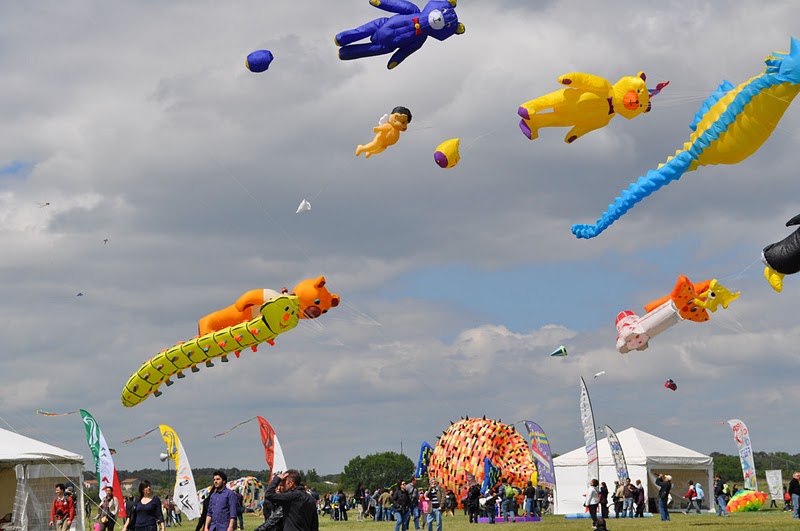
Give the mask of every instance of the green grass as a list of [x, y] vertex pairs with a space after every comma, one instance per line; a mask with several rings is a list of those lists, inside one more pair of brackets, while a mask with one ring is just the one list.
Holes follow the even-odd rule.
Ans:
[[[641, 519], [608, 519], [607, 524], [610, 531], [627, 530], [647, 530], [660, 529], [706, 531], [721, 530], [731, 531], [743, 529], [747, 531], [793, 529], [799, 529], [800, 523], [791, 517], [791, 512], [767, 511], [731, 514], [728, 518], [721, 518], [709, 513], [687, 515], [671, 513], [671, 522], [661, 522], [658, 516]], [[519, 531], [532, 531], [540, 529], [591, 531], [591, 521], [587, 519], [575, 520], [568, 520], [558, 515], [547, 515], [541, 523], [495, 524], [496, 531], [507, 529]], [[320, 519], [320, 529], [328, 531], [394, 531], [394, 522], [357, 522], [355, 513], [351, 512], [349, 522], [333, 521], [326, 517]], [[469, 524], [464, 512], [443, 518], [443, 531], [487, 531], [489, 524]], [[245, 530], [251, 531], [264, 521], [254, 514], [246, 514], [244, 518]], [[198, 521], [186, 522], [185, 518], [182, 526], [169, 529], [193, 531]], [[92, 520], [91, 525], [87, 525], [87, 531], [91, 531]], [[119, 524], [114, 530], [122, 529]], [[412, 521], [410, 530], [414, 529]], [[428, 529], [423, 526], [424, 531]]]

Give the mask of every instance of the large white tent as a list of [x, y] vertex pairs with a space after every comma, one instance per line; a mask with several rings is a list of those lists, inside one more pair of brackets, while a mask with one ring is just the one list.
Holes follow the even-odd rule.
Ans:
[[82, 456], [18, 434], [10, 431], [0, 429], [0, 517], [12, 512], [12, 525], [4, 524], [2, 529], [25, 530], [37, 530], [48, 529], [52, 502], [55, 496], [54, 489], [57, 483], [76, 485], [78, 499], [75, 518], [72, 525], [73, 530], [84, 530], [82, 480], [84, 461]]
[[[661, 473], [673, 475], [673, 509], [684, 505], [682, 498], [687, 489], [689, 479], [701, 483], [706, 494], [703, 507], [708, 508], [710, 487], [713, 479], [713, 458], [634, 428], [629, 428], [616, 434], [617, 435], [625, 457], [630, 478], [634, 483], [638, 478], [645, 486], [646, 498], [655, 498], [659, 489], [653, 482], [654, 477]], [[588, 487], [587, 482], [587, 456], [584, 446], [553, 459], [556, 477], [555, 514], [583, 513], [585, 509], [583, 504]], [[608, 439], [597, 440], [600, 474], [599, 481], [605, 481], [612, 493], [614, 481], [618, 479]]]

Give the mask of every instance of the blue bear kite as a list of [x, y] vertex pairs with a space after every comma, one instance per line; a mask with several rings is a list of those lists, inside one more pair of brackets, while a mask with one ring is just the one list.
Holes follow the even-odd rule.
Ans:
[[[455, 34], [462, 34], [466, 31], [464, 25], [459, 23], [455, 8], [458, 0], [430, 0], [421, 12], [418, 6], [407, 0], [369, 0], [370, 5], [396, 14], [391, 17], [385, 17], [373, 20], [357, 28], [339, 33], [335, 38], [336, 45], [341, 47], [339, 51], [339, 59], [348, 60], [385, 54], [393, 52], [387, 67], [393, 69], [414, 52], [421, 48], [428, 36], [442, 41]], [[370, 43], [351, 44], [369, 37]]]

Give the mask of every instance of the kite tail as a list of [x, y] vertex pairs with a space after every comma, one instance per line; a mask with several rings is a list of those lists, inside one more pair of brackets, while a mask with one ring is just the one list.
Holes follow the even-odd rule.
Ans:
[[589, 239], [597, 236], [633, 207], [638, 202], [672, 182], [678, 180], [685, 172], [689, 171], [691, 163], [696, 159], [689, 151], [679, 151], [674, 157], [669, 159], [665, 164], [656, 170], [649, 170], [646, 175], [641, 177], [620, 194], [597, 221], [595, 225], [585, 224], [574, 224], [571, 229], [573, 234], [579, 238]]

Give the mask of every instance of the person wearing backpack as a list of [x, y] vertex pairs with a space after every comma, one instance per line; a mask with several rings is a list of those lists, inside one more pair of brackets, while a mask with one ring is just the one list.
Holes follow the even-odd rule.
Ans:
[[715, 501], [717, 505], [717, 516], [728, 516], [724, 491], [725, 485], [719, 474], [716, 474], [714, 484], [714, 493]]
[[56, 495], [53, 501], [52, 505], [49, 526], [55, 526], [56, 531], [68, 531], [75, 516], [74, 503], [72, 497], [65, 494], [65, 487], [63, 483], [58, 483], [55, 487], [55, 491]]

